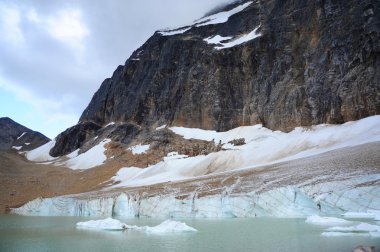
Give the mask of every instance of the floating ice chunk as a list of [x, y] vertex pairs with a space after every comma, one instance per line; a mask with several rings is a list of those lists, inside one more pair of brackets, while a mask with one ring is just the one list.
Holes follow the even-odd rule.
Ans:
[[349, 236], [367, 236], [370, 234], [368, 233], [362, 233], [346, 232], [324, 232], [320, 235], [328, 237], [332, 237]]
[[12, 149], [20, 150], [23, 146], [12, 146]]
[[333, 217], [322, 217], [317, 215], [313, 215], [313, 216], [308, 217], [305, 222], [310, 224], [326, 226], [344, 225], [353, 224], [351, 223], [353, 222], [342, 219]]
[[130, 226], [115, 219], [109, 218], [105, 218], [107, 219], [96, 220], [92, 220], [84, 222], [79, 222], [76, 224], [77, 228], [100, 229], [98, 230], [122, 230], [130, 228], [133, 228], [133, 226]]
[[242, 11], [252, 4], [253, 2], [251, 1], [238, 6], [228, 11], [225, 11], [214, 14], [200, 19], [195, 21], [195, 23], [197, 27], [209, 25], [214, 24], [224, 23], [228, 21], [229, 17], [230, 17], [233, 15]]
[[367, 212], [347, 212], [341, 215], [345, 217], [346, 218], [351, 218], [355, 219], [353, 218], [368, 219], [375, 219], [376, 215], [375, 213]]
[[366, 223], [360, 223], [360, 224], [352, 226], [344, 227], [332, 227], [327, 229], [327, 231], [334, 232], [380, 232], [380, 226]]
[[23, 132], [18, 138], [17, 136], [17, 140], [18, 140], [24, 136], [26, 133], [27, 135], [27, 132]]
[[37, 148], [27, 152], [26, 154], [26, 158], [31, 161], [39, 162], [43, 162], [50, 161], [55, 159], [54, 157], [50, 156], [49, 152], [54, 146], [56, 142], [53, 140]]
[[187, 27], [183, 28], [168, 30], [164, 30], [157, 32], [164, 36], [169, 36], [173, 35], [182, 34], [191, 29], [193, 27]]
[[154, 233], [159, 234], [164, 233], [187, 232], [193, 232], [197, 231], [197, 230], [189, 226], [184, 223], [171, 220], [167, 220], [156, 226], [151, 227], [147, 226], [143, 227], [133, 226], [123, 223], [118, 220], [110, 218], [98, 220], [92, 220], [84, 222], [79, 222], [76, 224], [77, 228], [95, 229], [100, 230], [117, 230], [132, 229], [140, 231], [144, 231], [148, 233]]
[[370, 232], [369, 234], [373, 237], [378, 238], [380, 238], [380, 232]]
[[375, 215], [374, 220], [379, 221], [380, 221], [380, 211], [378, 210], [368, 210], [367, 213], [374, 214]]
[[148, 145], [144, 145], [138, 144], [140, 145], [136, 145], [129, 148], [127, 149], [131, 150], [134, 155], [136, 155], [145, 153], [149, 150], [150, 146], [148, 143]]
[[72, 158], [65, 162], [65, 165], [74, 170], [79, 169], [88, 169], [103, 164], [104, 162], [107, 158], [105, 154], [104, 153], [106, 149], [105, 146], [107, 144], [112, 140], [108, 139], [105, 139], [98, 144], [87, 151], [73, 158]]
[[186, 224], [186, 223], [170, 220], [167, 220], [158, 225], [153, 227], [146, 227], [145, 231], [149, 233], [164, 233], [183, 232], [192, 232], [199, 231], [187, 225]]

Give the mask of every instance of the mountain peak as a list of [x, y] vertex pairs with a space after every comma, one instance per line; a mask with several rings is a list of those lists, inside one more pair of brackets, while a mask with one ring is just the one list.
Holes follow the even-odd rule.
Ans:
[[[92, 123], [100, 128], [112, 122], [117, 122], [144, 128], [153, 128], [160, 125], [179, 126], [224, 131], [240, 126], [259, 124], [273, 130], [289, 131], [296, 127], [328, 123], [336, 124], [359, 119], [380, 113], [380, 101], [377, 90], [380, 81], [377, 44], [372, 42], [380, 39], [379, 33], [373, 33], [377, 18], [368, 16], [373, 12], [363, 12], [365, 8], [354, 1], [335, 2], [310, 0], [297, 2], [267, 1], [240, 1], [219, 9], [187, 26], [175, 29], [158, 31], [133, 53], [124, 66], [119, 66], [111, 77], [104, 81], [81, 116], [79, 124], [73, 127], [83, 130], [79, 135], [87, 136], [94, 135], [94, 126], [81, 128], [80, 124]], [[73, 151], [81, 145], [76, 143], [69, 148], [59, 148]], [[63, 140], [56, 145], [68, 145]]]
[[0, 150], [8, 150], [13, 149], [20, 150], [24, 151], [33, 149], [42, 145], [49, 141], [50, 139], [38, 132], [32, 130], [16, 122], [8, 117], [0, 117]]

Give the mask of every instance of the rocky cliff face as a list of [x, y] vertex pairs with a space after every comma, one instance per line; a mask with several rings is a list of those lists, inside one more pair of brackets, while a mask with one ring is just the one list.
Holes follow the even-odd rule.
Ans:
[[33, 149], [38, 147], [50, 141], [50, 139], [38, 132], [32, 130], [24, 126], [19, 124], [11, 119], [7, 117], [2, 117], [4, 118], [0, 118], [0, 150], [8, 150], [12, 149], [20, 150], [24, 151]]
[[[199, 20], [189, 26], [169, 31], [158, 31], [141, 47], [133, 53], [124, 66], [119, 66], [110, 78], [105, 80], [82, 115], [76, 128], [81, 128], [81, 135], [88, 135], [86, 128], [78, 125], [89, 124], [103, 126], [111, 122], [123, 122], [147, 128], [164, 124], [217, 130], [222, 131], [243, 125], [261, 124], [272, 129], [288, 131], [295, 127], [324, 123], [341, 123], [380, 113], [380, 2], [373, 0], [354, 1], [312, 0], [302, 1], [260, 0], [255, 2], [243, 1], [225, 7], [224, 12]], [[64, 140], [56, 142], [61, 151], [55, 151], [55, 155], [66, 154], [76, 148]]]

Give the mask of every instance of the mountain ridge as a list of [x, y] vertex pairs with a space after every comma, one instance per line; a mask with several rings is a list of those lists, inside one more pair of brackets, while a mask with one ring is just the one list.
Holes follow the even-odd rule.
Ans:
[[[379, 40], [379, 2], [363, 1], [359, 4], [354, 1], [337, 2], [325, 1], [297, 1], [293, 2], [273, 1], [243, 1], [225, 7], [225, 11], [203, 18], [188, 26], [168, 31], [158, 31], [133, 53], [123, 66], [118, 66], [111, 77], [104, 81], [81, 116], [78, 125], [71, 127], [84, 136], [96, 135], [96, 131], [87, 131], [80, 125], [93, 124], [100, 128], [112, 122], [126, 123], [136, 129], [157, 127], [163, 124], [224, 131], [240, 126], [261, 124], [270, 129], [288, 131], [298, 126], [307, 126], [324, 123], [344, 123], [380, 113], [380, 46], [374, 42]], [[66, 154], [84, 144], [90, 138], [86, 137], [79, 143], [73, 144], [59, 139], [66, 139], [71, 135], [67, 132], [60, 135], [54, 152], [55, 156]], [[255, 29], [260, 36], [228, 48], [222, 48], [226, 43], [233, 42]], [[219, 38], [215, 43], [209, 40]], [[129, 141], [136, 136], [131, 134]]]
[[3, 150], [7, 150], [14, 149], [24, 151], [31, 150], [40, 146], [51, 140], [39, 132], [30, 129], [16, 122], [8, 117], [0, 117], [0, 150], [5, 151]]

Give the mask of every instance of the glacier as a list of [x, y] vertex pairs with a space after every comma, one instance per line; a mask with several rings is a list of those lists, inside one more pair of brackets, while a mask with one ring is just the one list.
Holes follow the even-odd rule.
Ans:
[[[211, 218], [246, 217], [304, 217], [314, 215], [339, 215], [349, 211], [362, 212], [369, 210], [380, 210], [380, 186], [370, 184], [380, 180], [380, 174], [357, 178], [353, 178], [345, 183], [338, 182], [322, 183], [302, 187], [294, 186], [281, 187], [261, 193], [253, 191], [246, 193], [229, 193], [228, 189], [219, 194], [202, 195], [196, 191], [188, 193], [185, 195], [180, 192], [171, 192], [164, 194], [150, 195], [146, 192], [128, 191], [103, 193], [103, 196], [86, 194], [49, 198], [43, 199], [39, 198], [29, 202], [19, 208], [11, 209], [14, 214], [37, 216], [85, 216], [106, 217], [117, 216], [126, 218], [145, 217], [176, 218]], [[327, 188], [335, 187], [334, 192], [326, 193]], [[360, 186], [365, 180], [368, 186]]]
[[[341, 125], [320, 125], [309, 128], [297, 128], [289, 133], [271, 131], [259, 125], [255, 126], [240, 127], [227, 132], [218, 132], [177, 127], [171, 127], [170, 130], [186, 139], [199, 139], [222, 144], [225, 150], [207, 155], [188, 157], [174, 151], [158, 163], [143, 169], [135, 167], [124, 167], [111, 179], [115, 183], [98, 191], [72, 195], [59, 196], [52, 198], [38, 198], [18, 208], [12, 209], [12, 213], [23, 215], [48, 216], [87, 216], [106, 217], [117, 216], [129, 218], [142, 217], [179, 218], [210, 218], [274, 216], [279, 217], [305, 217], [314, 215], [329, 216], [344, 215], [348, 216], [363, 215], [378, 219], [380, 215], [380, 135], [380, 116], [375, 116], [352, 122]], [[245, 138], [245, 145], [235, 146], [228, 142], [240, 138]]]

